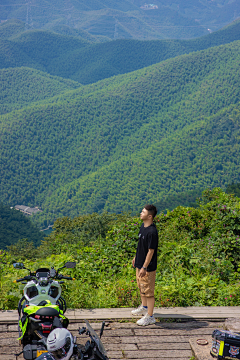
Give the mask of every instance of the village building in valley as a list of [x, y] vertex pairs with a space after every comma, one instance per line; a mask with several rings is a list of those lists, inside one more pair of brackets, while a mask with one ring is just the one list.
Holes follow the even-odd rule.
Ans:
[[146, 4], [140, 7], [140, 8], [144, 10], [151, 10], [158, 9], [158, 6], [153, 4]]
[[24, 214], [28, 216], [30, 216], [37, 213], [37, 212], [41, 211], [43, 210], [41, 210], [37, 207], [32, 208], [27, 206], [21, 205], [17, 205], [16, 204], [15, 209], [20, 211]]

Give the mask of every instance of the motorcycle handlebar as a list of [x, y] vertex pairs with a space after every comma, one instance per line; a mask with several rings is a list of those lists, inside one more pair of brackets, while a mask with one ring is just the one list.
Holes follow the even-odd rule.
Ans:
[[19, 279], [12, 281], [15, 283], [20, 282], [26, 280], [23, 278]]
[[[26, 276], [23, 278], [18, 279], [13, 281], [15, 283], [21, 282], [25, 280], [29, 281], [30, 280], [34, 280], [35, 278], [36, 277], [31, 275], [29, 276], [30, 275]], [[70, 280], [74, 280], [76, 279], [72, 277], [68, 277], [60, 274], [56, 277], [60, 280], [63, 279]]]
[[61, 279], [71, 280], [75, 280], [75, 278], [65, 276], [61, 276]]
[[32, 276], [28, 276], [30, 275], [26, 276], [23, 278], [18, 279], [13, 281], [15, 283], [20, 282], [25, 280], [29, 281], [35, 278]]

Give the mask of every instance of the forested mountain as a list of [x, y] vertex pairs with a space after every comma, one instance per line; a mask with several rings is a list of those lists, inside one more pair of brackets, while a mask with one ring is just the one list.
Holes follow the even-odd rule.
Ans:
[[66, 92], [67, 90], [76, 89], [82, 85], [71, 80], [55, 77], [43, 72], [29, 68], [23, 67], [21, 68], [16, 68], [0, 69], [0, 114], [2, 114], [28, 106], [35, 102], [38, 106], [42, 101], [47, 100], [51, 97]]
[[240, 183], [235, 183], [237, 184], [232, 183], [228, 185], [226, 189], [226, 192], [229, 194], [233, 194], [238, 197], [240, 198]]
[[0, 249], [6, 249], [6, 247], [16, 243], [18, 240], [27, 238], [29, 242], [33, 242], [36, 245], [40, 245], [40, 241], [43, 240], [43, 233], [41, 233], [35, 225], [33, 225], [29, 218], [24, 215], [18, 210], [12, 209], [8, 206], [4, 205], [0, 203]]
[[[73, 37], [63, 36], [45, 31], [33, 31], [19, 32], [15, 29], [22, 29], [20, 25], [13, 23], [7, 27], [8, 31], [2, 30], [8, 22], [0, 25], [0, 40], [0, 67], [2, 68], [26, 66], [41, 70], [56, 76], [60, 76], [66, 78], [70, 78], [83, 84], [89, 84], [108, 77], [133, 71], [159, 62], [180, 55], [209, 48], [214, 46], [226, 44], [236, 40], [240, 40], [240, 20], [234, 22], [229, 26], [216, 32], [200, 38], [191, 40], [156, 40], [150, 41], [128, 40], [118, 40], [101, 43], [93, 43]], [[11, 34], [10, 38], [6, 38], [7, 34]]]
[[65, 36], [45, 31], [35, 30], [37, 31], [30, 31], [21, 33], [10, 40], [0, 40], [0, 60], [1, 68], [26, 66], [46, 71], [54, 75], [54, 68], [59, 67], [58, 63], [60, 58], [62, 62], [68, 52], [74, 52], [76, 49], [81, 50], [90, 44], [86, 41], [77, 38]]
[[[31, 31], [26, 25], [23, 21], [13, 19], [0, 23], [0, 39], [4, 40], [5, 39], [10, 39], [15, 37], [13, 36], [17, 36], [25, 32]], [[56, 24], [51, 27], [51, 31], [63, 35], [76, 37], [81, 40], [84, 40], [90, 42], [98, 42], [102, 40], [100, 39], [104, 40], [104, 37], [95, 37], [83, 30], [79, 29], [71, 28], [65, 25], [60, 25]], [[110, 39], [106, 38], [105, 37], [105, 41]]]
[[19, 20], [12, 19], [14, 20], [9, 20], [0, 24], [0, 39], [5, 40], [9, 39], [13, 36], [18, 35], [26, 31], [25, 24], [25, 23]]
[[33, 104], [26, 108], [5, 114], [0, 117], [0, 139], [1, 199], [5, 202], [37, 205], [42, 207], [44, 212], [38, 216], [39, 222], [44, 223], [62, 215], [74, 215], [106, 210], [113, 212], [128, 210], [136, 213], [145, 202], [152, 201], [159, 203], [169, 195], [187, 192], [214, 186], [224, 186], [230, 183], [239, 181], [239, 120], [240, 42], [236, 41], [230, 44], [174, 58], [135, 72], [115, 77], [57, 95], [42, 104]]
[[238, 0], [217, 0], [213, 1], [205, 0], [155, 0], [154, 4], [148, 3], [144, 0], [95, 0], [89, 1], [81, 0], [55, 1], [45, 0], [44, 3], [39, 0], [34, 0], [22, 3], [16, 0], [10, 0], [10, 2], [1, 5], [0, 20], [17, 19], [26, 22], [25, 28], [36, 29], [46, 29], [58, 31], [61, 33], [66, 33], [66, 28], [72, 29], [86, 32], [95, 37], [106, 37], [112, 39], [126, 38], [145, 39], [155, 39], [178, 38], [178, 39], [198, 37], [221, 28], [236, 19], [240, 16], [240, 4]]

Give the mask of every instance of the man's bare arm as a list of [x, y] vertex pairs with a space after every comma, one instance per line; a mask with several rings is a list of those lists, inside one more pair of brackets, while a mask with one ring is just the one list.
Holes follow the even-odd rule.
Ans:
[[[144, 263], [143, 266], [145, 268], [147, 268], [152, 258], [154, 253], [154, 249], [149, 249]], [[142, 268], [139, 273], [139, 277], [144, 277], [146, 274], [146, 270]]]
[[149, 264], [150, 263], [154, 253], [154, 249], [149, 249], [144, 263], [143, 266], [143, 267], [147, 268]]
[[132, 260], [132, 266], [135, 267], [135, 256]]

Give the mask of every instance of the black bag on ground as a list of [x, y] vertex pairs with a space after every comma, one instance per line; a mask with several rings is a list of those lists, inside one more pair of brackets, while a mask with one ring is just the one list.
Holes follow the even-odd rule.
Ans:
[[217, 329], [213, 331], [212, 336], [212, 346], [210, 352], [210, 354], [214, 357], [218, 358], [219, 360], [224, 359], [240, 359], [240, 334], [231, 332], [232, 331], [220, 330]]

